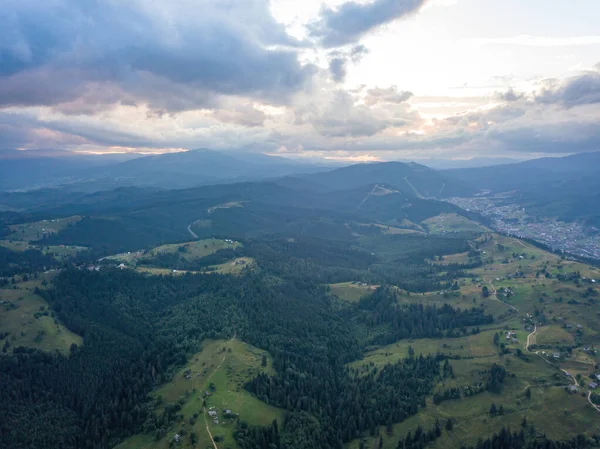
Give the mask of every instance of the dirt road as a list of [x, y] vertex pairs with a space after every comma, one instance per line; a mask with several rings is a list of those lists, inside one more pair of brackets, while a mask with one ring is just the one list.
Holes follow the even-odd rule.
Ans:
[[518, 313], [519, 311], [517, 308], [507, 303], [500, 300], [497, 296], [497, 291], [496, 289], [490, 281], [484, 278], [485, 282], [492, 288], [493, 292], [493, 299], [494, 299], [499, 302], [512, 309]]
[[196, 239], [200, 238], [191, 230], [191, 227], [193, 223], [190, 223], [187, 228], [188, 232]]
[[592, 392], [590, 391], [588, 391], [588, 401], [596, 410], [600, 412], [600, 407], [593, 403], [591, 399], [591, 396]]
[[560, 370], [566, 375], [572, 378], [573, 382], [575, 386], [579, 387], [579, 385], [575, 377], [567, 371], [563, 369]]
[[527, 337], [526, 343], [525, 350], [528, 350], [530, 345], [531, 345], [531, 337], [535, 336], [535, 335], [537, 331], [537, 325], [534, 325], [534, 329]]

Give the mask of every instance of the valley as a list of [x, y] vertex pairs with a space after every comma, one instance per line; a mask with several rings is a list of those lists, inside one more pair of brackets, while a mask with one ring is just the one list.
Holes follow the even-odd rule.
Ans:
[[[23, 213], [6, 214], [0, 254], [4, 259], [0, 290], [0, 343], [6, 349], [0, 357], [0, 377], [7, 388], [0, 391], [0, 401], [8, 406], [0, 443], [10, 445], [26, 434], [29, 447], [149, 449], [206, 447], [213, 449], [315, 449], [412, 448], [415, 443], [435, 449], [473, 447], [510, 429], [543, 446], [578, 438], [593, 444], [598, 433], [598, 348], [600, 344], [598, 268], [545, 250], [522, 239], [498, 233], [477, 213], [430, 197], [431, 191], [463, 189], [418, 166], [391, 165], [365, 173], [383, 181], [359, 187], [339, 169], [323, 184], [324, 174], [276, 181], [206, 186], [183, 190], [99, 192], [35, 211], [32, 221], [19, 221]], [[389, 184], [391, 172], [399, 167], [402, 181], [396, 186]], [[35, 432], [23, 432], [22, 422], [33, 423]]]
[[552, 217], [545, 217], [537, 215], [531, 216], [527, 213], [528, 208], [526, 203], [519, 204], [511, 195], [500, 194], [470, 198], [450, 198], [448, 201], [466, 210], [476, 212], [491, 220], [491, 225], [497, 232], [535, 241], [540, 243], [555, 251], [586, 259], [600, 260], [600, 238], [596, 227], [579, 222], [564, 222]]

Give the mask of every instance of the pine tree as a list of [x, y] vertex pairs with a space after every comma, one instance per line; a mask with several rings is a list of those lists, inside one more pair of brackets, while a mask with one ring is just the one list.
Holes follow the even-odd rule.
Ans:
[[386, 425], [386, 432], [390, 435], [394, 434], [393, 433], [393, 423], [391, 415], [388, 418]]
[[453, 421], [452, 419], [448, 419], [445, 426], [446, 430], [450, 432], [453, 430]]

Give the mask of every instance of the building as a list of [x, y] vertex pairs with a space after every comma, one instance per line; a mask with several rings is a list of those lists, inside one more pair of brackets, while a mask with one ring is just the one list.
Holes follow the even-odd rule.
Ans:
[[590, 382], [588, 386], [589, 386], [590, 389], [596, 389], [598, 386], [599, 385], [595, 382]]
[[552, 356], [555, 359], [559, 359], [560, 357], [560, 353], [553, 353]]
[[214, 418], [217, 417], [217, 412], [213, 410], [209, 410], [211, 411], [208, 411], [209, 416]]
[[571, 393], [577, 393], [579, 391], [579, 387], [575, 385], [571, 385], [566, 389]]

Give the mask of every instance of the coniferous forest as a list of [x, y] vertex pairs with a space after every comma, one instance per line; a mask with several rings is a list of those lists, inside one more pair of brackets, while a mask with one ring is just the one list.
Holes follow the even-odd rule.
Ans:
[[[367, 218], [342, 210], [305, 212], [264, 204], [231, 209], [210, 215], [212, 229], [198, 225], [192, 229], [211, 243], [233, 231], [238, 245], [193, 258], [176, 238], [174, 251], [157, 253], [150, 250], [172, 238], [172, 230], [165, 230], [166, 212], [159, 208], [141, 209], [149, 223], [142, 234], [144, 242], [128, 239], [126, 234], [135, 232], [132, 217], [121, 217], [123, 228], [113, 240], [111, 228], [100, 233], [101, 244], [95, 249], [58, 260], [36, 249], [19, 253], [1, 248], [5, 289], [16, 289], [30, 276], [52, 267], [52, 280], [39, 285], [31, 292], [47, 302], [46, 315], [83, 339], [80, 344], [73, 343], [67, 351], [46, 351], [10, 344], [12, 336], [1, 334], [4, 347], [0, 362], [0, 448], [22, 449], [108, 449], [141, 432], [160, 441], [181, 421], [181, 403], [157, 404], [149, 393], [170, 382], [207, 340], [238, 339], [272, 356], [272, 371], [259, 373], [246, 380], [242, 389], [260, 401], [283, 411], [282, 418], [266, 426], [253, 426], [239, 419], [233, 434], [237, 445], [243, 449], [341, 449], [366, 437], [382, 442], [381, 428], [391, 435], [395, 426], [443, 402], [485, 392], [500, 394], [510, 372], [500, 365], [489, 366], [481, 382], [467, 387], [436, 387], [454, 380], [454, 358], [432, 350], [424, 355], [409, 348], [408, 354], [385, 364], [361, 363], [367, 351], [425, 339], [442, 340], [451, 346], [453, 341], [479, 336], [481, 329], [495, 324], [496, 318], [474, 298], [461, 298], [459, 282], [477, 284], [469, 269], [481, 266], [473, 232], [442, 234], [409, 233], [387, 234], [387, 227], [358, 225], [354, 220]], [[476, 448], [587, 447], [589, 439], [556, 442], [505, 431], [479, 443]], [[101, 220], [83, 219], [46, 239], [53, 244], [82, 244], [93, 240]], [[429, 429], [398, 436], [398, 448], [424, 448], [454, 428], [450, 418]], [[108, 254], [133, 242], [142, 246], [119, 257], [139, 257], [137, 265], [122, 269]], [[363, 293], [355, 301], [344, 300], [330, 290], [336, 283], [359, 289]], [[435, 201], [419, 204], [419, 214], [438, 214]], [[438, 264], [445, 256], [459, 253], [469, 255], [466, 261]], [[218, 268], [236, 266], [239, 257], [252, 262], [235, 273]], [[184, 206], [173, 203], [174, 215], [183, 214]]]

